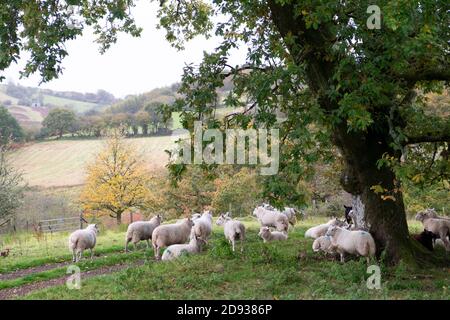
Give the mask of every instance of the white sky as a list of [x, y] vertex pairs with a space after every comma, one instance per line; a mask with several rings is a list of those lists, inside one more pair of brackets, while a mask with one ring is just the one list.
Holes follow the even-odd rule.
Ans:
[[[204, 51], [211, 51], [218, 43], [218, 39], [210, 39], [198, 38], [187, 44], [185, 51], [178, 51], [166, 42], [164, 29], [157, 30], [157, 10], [159, 3], [140, 0], [132, 12], [139, 26], [144, 28], [140, 38], [134, 38], [125, 34], [119, 36], [118, 42], [114, 45], [102, 56], [99, 52], [99, 45], [94, 42], [95, 37], [91, 32], [87, 32], [81, 37], [66, 44], [66, 48], [69, 54], [63, 61], [62, 65], [64, 69], [63, 74], [57, 79], [41, 85], [41, 88], [63, 91], [94, 92], [101, 88], [112, 93], [117, 97], [146, 92], [154, 88], [170, 85], [180, 80], [185, 63], [200, 63]], [[40, 79], [38, 75], [34, 75], [27, 79], [19, 79], [19, 73], [26, 61], [24, 54], [18, 65], [13, 65], [2, 73], [6, 76], [6, 81], [11, 80], [22, 85], [37, 87]], [[246, 50], [235, 51], [230, 59], [231, 65], [239, 64], [244, 61]]]

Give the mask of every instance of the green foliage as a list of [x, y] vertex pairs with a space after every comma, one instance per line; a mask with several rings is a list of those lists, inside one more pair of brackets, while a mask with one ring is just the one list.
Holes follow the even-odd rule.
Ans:
[[24, 135], [22, 129], [15, 118], [11, 115], [7, 109], [1, 106], [0, 107], [0, 147], [6, 145], [10, 141], [16, 141], [22, 139]]
[[61, 138], [64, 134], [69, 132], [73, 127], [76, 121], [76, 117], [73, 111], [58, 108], [51, 110], [43, 122], [43, 127], [48, 130], [49, 134], [56, 134]]

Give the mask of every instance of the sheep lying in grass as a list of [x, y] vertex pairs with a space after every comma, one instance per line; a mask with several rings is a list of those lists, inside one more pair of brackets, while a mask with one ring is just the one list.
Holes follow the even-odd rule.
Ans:
[[421, 222], [426, 230], [431, 232], [435, 234], [439, 238], [443, 241], [444, 244], [447, 251], [450, 251], [450, 243], [448, 238], [450, 237], [450, 220], [445, 219], [433, 218], [429, 216], [429, 212], [425, 211], [417, 213], [415, 219]]
[[211, 211], [204, 211], [200, 218], [196, 219], [194, 222], [193, 230], [194, 230], [196, 236], [201, 238], [206, 241], [207, 240], [208, 240], [212, 232], [212, 229], [213, 219]]
[[330, 226], [344, 226], [344, 222], [337, 219], [338, 218], [333, 218], [326, 223], [308, 229], [305, 233], [305, 238], [311, 238], [315, 239], [326, 234], [327, 231]]
[[168, 246], [174, 244], [182, 244], [186, 243], [190, 236], [191, 230], [193, 223], [190, 218], [185, 218], [174, 224], [161, 225], [157, 227], [153, 230], [152, 237], [152, 243], [156, 260], [160, 260], [160, 249]]
[[258, 235], [263, 239], [264, 243], [272, 241], [280, 241], [287, 240], [288, 236], [287, 233], [283, 232], [275, 231], [271, 231], [269, 227], [261, 227], [259, 232]]
[[329, 236], [321, 236], [317, 238], [316, 238], [313, 243], [312, 246], [313, 251], [316, 252], [322, 251], [326, 253], [335, 253], [335, 251], [332, 246], [331, 241], [331, 237]]
[[278, 231], [288, 231], [289, 223], [287, 216], [276, 210], [270, 210], [262, 206], [256, 207], [253, 212], [253, 215], [257, 217], [262, 226], [273, 227]]
[[243, 250], [243, 243], [245, 239], [245, 226], [241, 222], [237, 220], [233, 220], [228, 212], [225, 214], [221, 214], [215, 223], [220, 226], [224, 225], [224, 234], [226, 239], [232, 244], [232, 249], [234, 253], [235, 249], [235, 244], [236, 240], [240, 240], [241, 244], [241, 253]]
[[128, 227], [125, 239], [126, 243], [125, 244], [125, 252], [128, 252], [128, 246], [129, 242], [133, 243], [135, 249], [137, 249], [137, 243], [145, 240], [147, 243], [147, 249], [150, 246], [149, 241], [152, 237], [153, 230], [162, 223], [162, 218], [159, 214], [148, 221], [139, 221], [131, 223]]
[[341, 262], [344, 262], [344, 254], [347, 253], [366, 257], [367, 263], [370, 263], [370, 258], [375, 256], [375, 251], [376, 249], [375, 242], [371, 234], [365, 231], [350, 231], [340, 227], [336, 226], [330, 226], [326, 233], [327, 236], [331, 237], [331, 245], [340, 255]]
[[99, 231], [96, 224], [90, 224], [84, 229], [77, 230], [72, 233], [69, 237], [69, 248], [73, 255], [73, 262], [77, 262], [81, 259], [83, 251], [89, 249], [91, 254], [91, 261], [93, 257], [93, 250], [96, 244], [96, 238]]
[[179, 257], [184, 254], [195, 254], [201, 252], [202, 246], [205, 242], [205, 241], [196, 235], [194, 229], [191, 229], [190, 242], [187, 244], [177, 244], [171, 245], [165, 249], [163, 254], [161, 260], [166, 261], [175, 259]]

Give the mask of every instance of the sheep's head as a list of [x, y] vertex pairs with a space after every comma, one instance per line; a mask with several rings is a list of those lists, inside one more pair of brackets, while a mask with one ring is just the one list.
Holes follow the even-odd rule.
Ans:
[[163, 217], [159, 214], [157, 214], [154, 218], [160, 225], [163, 221]]
[[258, 235], [259, 236], [263, 238], [264, 238], [270, 235], [271, 231], [270, 233], [270, 228], [265, 226], [266, 227], [261, 227], [259, 232]]
[[205, 210], [203, 213], [203, 215], [209, 216], [211, 219], [213, 215], [211, 210]]
[[424, 221], [426, 217], [426, 213], [424, 212], [418, 212], [415, 217], [415, 220], [422, 222]]
[[201, 217], [201, 214], [199, 213], [193, 213], [191, 217], [191, 219], [195, 221], [197, 219]]
[[99, 229], [97, 225], [98, 224], [89, 224], [87, 228], [88, 229], [93, 229], [97, 235], [98, 233], [99, 235]]
[[326, 233], [326, 236], [331, 237], [332, 237], [337, 233], [340, 228], [340, 227], [333, 225], [329, 227]]
[[192, 227], [194, 224], [193, 220], [189, 217], [188, 217], [184, 219], [184, 222], [190, 227]]
[[217, 218], [216, 224], [220, 226], [224, 224], [226, 221], [227, 220], [231, 219], [228, 212], [225, 214], [221, 214], [218, 219]]
[[332, 219], [328, 221], [328, 224], [332, 226], [337, 226], [341, 227], [345, 225], [345, 222], [340, 220], [337, 218], [333, 217]]

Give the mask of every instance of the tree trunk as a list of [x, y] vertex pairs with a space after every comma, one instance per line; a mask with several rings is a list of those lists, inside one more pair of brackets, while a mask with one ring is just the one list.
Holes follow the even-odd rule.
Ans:
[[[345, 162], [345, 169], [341, 178], [341, 183], [344, 189], [353, 195], [353, 203], [356, 214], [356, 223], [363, 227], [367, 227], [375, 239], [377, 248], [377, 257], [381, 256], [386, 263], [395, 264], [402, 260], [413, 265], [431, 255], [412, 241], [409, 234], [404, 205], [400, 184], [391, 170], [384, 166], [377, 168], [377, 162], [385, 153], [400, 156], [386, 144], [388, 140], [383, 134], [384, 129], [376, 133], [370, 132], [364, 135], [360, 133], [356, 134], [348, 133], [346, 125], [340, 125], [334, 132], [334, 143], [339, 147]], [[379, 186], [375, 189], [371, 187]]]
[[122, 221], [122, 212], [120, 212], [116, 214], [116, 222], [118, 226], [121, 225]]

